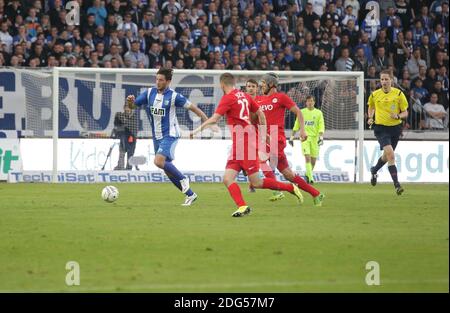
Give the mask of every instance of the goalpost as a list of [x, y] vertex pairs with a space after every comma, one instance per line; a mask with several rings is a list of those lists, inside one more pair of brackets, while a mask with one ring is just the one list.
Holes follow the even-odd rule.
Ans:
[[[35, 91], [26, 97], [27, 114], [26, 127], [35, 138], [37, 133], [42, 137], [51, 137], [53, 154], [52, 169], [53, 182], [58, 182], [58, 147], [60, 138], [107, 138], [113, 129], [114, 114], [122, 109], [126, 95], [139, 93], [147, 88], [154, 86], [157, 69], [116, 69], [94, 68], [65, 68], [55, 67], [51, 71], [19, 70], [26, 75], [21, 79]], [[279, 77], [279, 91], [287, 93], [300, 107], [304, 107], [305, 96], [312, 95], [316, 97], [316, 106], [323, 111], [325, 122], [325, 139], [355, 140], [354, 171], [354, 182], [363, 182], [364, 104], [364, 72], [324, 72], [302, 71], [275, 71]], [[220, 74], [231, 72], [236, 78], [238, 87], [243, 87], [248, 79], [252, 78], [258, 81], [267, 71], [185, 70], [175, 68], [171, 87], [188, 98], [202, 109], [210, 117], [222, 96], [219, 81]], [[176, 111], [182, 132], [182, 138], [186, 138], [188, 132], [200, 124], [198, 118], [182, 109]], [[141, 110], [138, 116], [139, 124], [138, 137], [149, 138], [151, 134], [148, 116]], [[51, 115], [45, 124], [42, 120], [42, 111], [32, 109], [36, 102], [51, 109]], [[290, 134], [296, 117], [291, 112], [287, 112], [285, 123], [287, 138]], [[43, 91], [42, 84], [51, 89], [49, 94]], [[223, 118], [220, 128], [226, 129]], [[228, 139], [225, 135], [220, 139]], [[49, 97], [43, 97], [44, 92]]]

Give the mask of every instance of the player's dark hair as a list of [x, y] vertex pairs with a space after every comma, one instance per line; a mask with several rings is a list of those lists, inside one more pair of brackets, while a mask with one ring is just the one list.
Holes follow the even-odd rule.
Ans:
[[173, 69], [163, 67], [158, 70], [157, 75], [162, 75], [166, 78], [164, 79], [171, 81], [172, 79], [173, 73]]
[[311, 95], [310, 95], [306, 97], [306, 100], [313, 99], [311, 100], [315, 101], [315, 97]]
[[233, 86], [235, 84], [235, 80], [234, 76], [230, 73], [225, 73], [220, 76], [220, 82], [224, 84], [225, 85], [229, 86]]
[[254, 79], [248, 79], [246, 82], [246, 84], [249, 83], [256, 85], [258, 85], [258, 82]]

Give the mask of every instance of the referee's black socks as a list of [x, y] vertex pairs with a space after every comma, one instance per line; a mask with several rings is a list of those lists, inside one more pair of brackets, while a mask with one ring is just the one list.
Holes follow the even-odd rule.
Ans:
[[398, 181], [397, 172], [397, 170], [396, 165], [389, 165], [388, 168], [391, 176], [394, 183], [394, 186], [397, 187], [400, 185]]
[[384, 165], [386, 162], [387, 161], [383, 161], [382, 158], [383, 157], [380, 157], [377, 162], [377, 163], [373, 168], [373, 170], [376, 172], [372, 174], [374, 174], [378, 172]]

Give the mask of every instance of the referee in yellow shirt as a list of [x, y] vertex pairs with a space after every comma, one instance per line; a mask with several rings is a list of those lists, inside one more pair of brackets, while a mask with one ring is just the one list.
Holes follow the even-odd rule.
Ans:
[[392, 80], [390, 70], [383, 70], [380, 74], [380, 79], [382, 88], [376, 90], [369, 96], [368, 103], [368, 124], [373, 127], [375, 136], [380, 144], [380, 150], [383, 150], [383, 154], [378, 160], [377, 164], [371, 168], [371, 183], [374, 187], [377, 182], [377, 172], [383, 167], [386, 162], [388, 163], [388, 169], [392, 178], [397, 195], [401, 195], [404, 190], [399, 183], [397, 175], [397, 169], [395, 163], [395, 156], [394, 151], [401, 135], [402, 119], [406, 119], [408, 115], [408, 103], [406, 98], [402, 91], [396, 88], [392, 87]]

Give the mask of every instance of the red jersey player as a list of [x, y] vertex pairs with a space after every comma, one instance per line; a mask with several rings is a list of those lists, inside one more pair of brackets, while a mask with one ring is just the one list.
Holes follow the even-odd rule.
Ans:
[[224, 94], [214, 114], [197, 129], [191, 134], [192, 136], [196, 133], [207, 127], [215, 124], [225, 115], [230, 128], [233, 142], [231, 154], [228, 159], [224, 176], [223, 181], [238, 208], [231, 216], [238, 217], [246, 215], [250, 213], [251, 209], [244, 200], [239, 186], [235, 181], [238, 174], [241, 170], [246, 172], [251, 183], [256, 188], [260, 188], [287, 191], [296, 196], [300, 203], [304, 200], [299, 189], [295, 184], [287, 183], [282, 183], [270, 178], [260, 179], [258, 174], [259, 170], [259, 161], [257, 148], [258, 144], [257, 140], [262, 140], [265, 146], [265, 135], [256, 139], [256, 127], [250, 123], [250, 112], [256, 113], [259, 119], [260, 125], [265, 125], [265, 119], [264, 114], [259, 107], [250, 96], [235, 88], [235, 80], [233, 75], [229, 73], [225, 73], [220, 76], [220, 84]]
[[[300, 134], [301, 139], [305, 140], [307, 136], [304, 130], [304, 122], [302, 114], [300, 110], [290, 97], [283, 93], [277, 91], [278, 77], [275, 73], [269, 73], [262, 76], [260, 84], [263, 95], [255, 98], [255, 100], [263, 111], [266, 118], [268, 133], [270, 137], [270, 160], [272, 167], [276, 166], [280, 173], [288, 180], [296, 184], [301, 189], [311, 194], [316, 206], [321, 206], [324, 195], [310, 185], [298, 175], [293, 172], [288, 163], [284, 150], [286, 146], [286, 139], [284, 131], [285, 117], [286, 108], [295, 114], [301, 125]], [[275, 178], [273, 171], [264, 171], [265, 177], [271, 178]], [[273, 149], [275, 141], [278, 147]]]
[[[248, 79], [246, 82], [245, 89], [246, 93], [250, 95], [252, 99], [256, 100], [258, 96], [258, 82], [253, 79]], [[266, 177], [275, 179], [274, 173], [265, 173], [268, 172], [274, 172], [274, 170], [267, 164], [266, 160], [260, 162], [260, 169], [262, 170]], [[275, 201], [284, 198], [284, 193], [275, 189], [272, 196], [268, 199], [271, 201]], [[251, 114], [251, 122], [256, 125], [258, 124], [258, 120], [255, 115], [256, 114]], [[254, 192], [256, 191], [250, 183], [249, 186], [249, 191]], [[268, 150], [270, 149], [265, 149]]]

